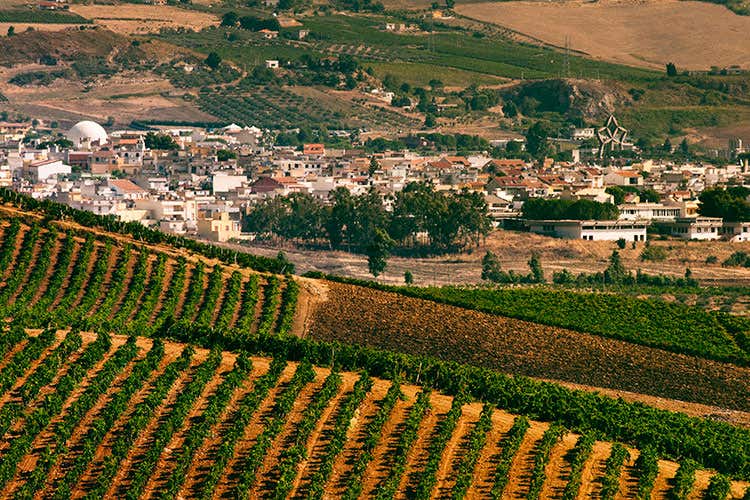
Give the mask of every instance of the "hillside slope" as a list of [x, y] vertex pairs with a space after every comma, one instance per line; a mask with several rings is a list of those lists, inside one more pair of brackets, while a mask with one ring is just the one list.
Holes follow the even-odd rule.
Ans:
[[[5, 348], [0, 364], [4, 382], [0, 410], [3, 420], [0, 447], [0, 490], [5, 497], [105, 495], [132, 498], [207, 497], [308, 498], [324, 492], [324, 498], [353, 498], [357, 489], [368, 499], [389, 488], [398, 498], [413, 497], [418, 490], [438, 499], [464, 491], [469, 498], [485, 498], [506, 479], [503, 498], [517, 498], [538, 490], [543, 498], [559, 498], [568, 485], [578, 435], [562, 430], [554, 436], [549, 424], [531, 421], [528, 430], [511, 414], [475, 403], [452, 404], [454, 399], [434, 392], [425, 397], [420, 386], [401, 385], [402, 397], [393, 399], [394, 383], [351, 373], [331, 374], [329, 369], [188, 347], [175, 343], [113, 336], [109, 344], [95, 335], [58, 332], [34, 333]], [[611, 443], [595, 442], [589, 456], [581, 452], [581, 493], [599, 495]], [[642, 474], [633, 466], [639, 453], [631, 448], [624, 467], [617, 467], [615, 488], [620, 498], [634, 498]], [[653, 498], [664, 498], [678, 464], [660, 461]], [[709, 485], [711, 473], [699, 470], [694, 482], [694, 495], [701, 495]], [[5, 376], [19, 358], [27, 361], [14, 377]], [[732, 483], [733, 497], [740, 498], [747, 483]], [[497, 456], [506, 457], [510, 468], [502, 468]], [[90, 367], [86, 373], [76, 372], [76, 366]], [[508, 444], [518, 438], [517, 452]]]
[[[277, 358], [273, 372], [282, 377], [281, 361], [302, 362], [302, 368], [289, 378], [255, 379], [249, 391], [262, 390], [230, 418], [234, 429], [223, 442], [254, 441], [240, 459], [239, 475], [226, 476], [225, 467], [235, 455], [235, 447], [216, 451], [226, 459], [220, 470], [206, 471], [218, 490], [233, 496], [283, 496], [294, 488], [303, 446], [317, 434], [315, 423], [329, 413], [329, 401], [338, 401], [342, 382], [336, 376], [323, 383], [311, 370], [310, 363], [352, 372], [367, 370], [373, 377], [406, 381], [459, 397], [461, 403], [489, 403], [526, 418], [560, 423], [603, 440], [622, 441], [683, 462], [684, 474], [694, 461], [737, 478], [750, 479], [750, 431], [711, 419], [701, 419], [482, 368], [481, 363], [457, 357], [446, 362], [413, 350], [414, 338], [434, 334], [436, 324], [448, 323], [454, 311], [432, 302], [430, 315], [420, 316], [425, 306], [399, 295], [387, 294], [396, 304], [384, 310], [366, 287], [336, 289], [326, 282], [259, 273], [255, 269], [283, 271], [289, 268], [286, 261], [244, 255], [52, 204], [18, 198], [18, 203], [43, 212], [28, 212], [5, 206], [0, 211], [11, 219], [0, 221], [0, 317], [13, 320], [0, 327], [0, 437], [7, 434], [6, 445], [0, 445], [0, 482], [12, 483], [20, 463], [37, 470], [25, 477], [34, 492], [45, 486], [58, 461], [69, 452], [82, 454], [83, 463], [65, 465], [61, 474], [68, 475], [56, 496], [68, 499], [77, 487], [97, 496], [118, 496], [126, 490], [146, 492], [154, 481], [173, 492], [185, 485], [196, 444], [169, 445], [183, 424], [215, 420], [250, 373], [248, 362], [239, 362], [225, 384], [215, 376], [228, 350]], [[426, 405], [434, 396], [420, 396], [409, 407], [385, 451], [370, 450], [362, 456], [386, 456], [393, 474], [380, 471], [375, 482], [382, 491], [396, 492], [435, 486], [450, 490], [450, 480], [471, 488], [467, 475], [432, 475], [422, 487], [411, 469], [446, 470], [439, 460], [444, 446], [454, 450], [453, 423], [460, 430], [457, 405], [445, 425]], [[345, 342], [321, 342], [290, 335], [316, 326], [316, 317], [326, 308], [338, 315]], [[385, 315], [398, 322], [398, 301], [423, 322], [408, 332], [373, 326], [373, 318]], [[84, 439], [92, 439], [88, 447], [66, 446], [75, 423], [96, 407], [105, 421], [96, 420]], [[526, 484], [521, 472], [511, 473], [508, 488], [524, 488], [543, 495], [546, 457]], [[372, 349], [355, 343], [363, 328], [403, 342], [389, 351]], [[290, 426], [303, 434], [300, 442], [275, 446], [300, 398], [304, 414]], [[33, 444], [59, 417], [65, 421], [51, 433], [61, 439], [48, 449]], [[553, 425], [541, 444], [528, 447], [551, 451], [564, 431]], [[283, 418], [259, 420], [262, 428], [247, 431], [261, 405]], [[541, 333], [539, 324], [502, 322], [515, 336], [523, 327]], [[164, 338], [191, 343], [183, 356], [180, 346], [161, 351]], [[218, 439], [204, 423], [197, 437], [184, 436], [184, 441]], [[170, 460], [181, 462], [180, 482], [167, 476]], [[336, 442], [345, 448], [351, 441], [342, 420]], [[213, 390], [220, 395], [196, 409], [196, 401]], [[136, 335], [124, 345], [121, 336], [107, 342], [107, 332]], [[609, 489], [621, 467], [610, 460]], [[432, 425], [442, 429], [426, 436], [416, 430]], [[122, 369], [137, 381], [114, 381]], [[143, 394], [142, 404], [128, 410], [137, 393]], [[268, 462], [282, 464], [277, 472], [266, 473]], [[529, 351], [529, 363], [549, 353]], [[498, 316], [485, 315], [478, 325], [491, 324]], [[470, 440], [479, 451], [482, 436], [473, 435]], [[135, 347], [155, 345], [152, 356]], [[465, 332], [480, 338], [487, 332], [470, 329]], [[438, 347], [450, 349], [452, 345], [436, 337]], [[566, 460], [552, 455], [553, 462], [564, 468]], [[154, 418], [161, 408], [175, 415]], [[432, 454], [428, 450], [433, 439], [440, 445]], [[139, 392], [146, 381], [154, 386], [145, 393]], [[58, 331], [74, 329], [63, 341]], [[194, 346], [213, 348], [210, 356]], [[96, 403], [109, 390], [109, 402]], [[352, 483], [367, 485], [355, 473]], [[490, 458], [490, 471], [497, 467], [496, 458]], [[310, 479], [311, 492], [321, 481]], [[268, 491], [285, 484], [283, 493]], [[78, 336], [78, 330], [100, 333]], [[173, 361], [164, 366], [168, 350]], [[112, 363], [105, 361], [115, 347]], [[467, 462], [458, 471], [474, 468]], [[115, 425], [114, 435], [103, 432]], [[123, 389], [122, 397], [110, 392]], [[17, 496], [28, 497], [25, 488]]]
[[353, 343], [481, 366], [513, 374], [554, 379], [586, 385], [626, 391], [750, 412], [750, 369], [573, 331], [474, 311], [386, 292], [337, 283], [329, 283], [328, 300], [319, 307], [309, 333], [315, 339]]

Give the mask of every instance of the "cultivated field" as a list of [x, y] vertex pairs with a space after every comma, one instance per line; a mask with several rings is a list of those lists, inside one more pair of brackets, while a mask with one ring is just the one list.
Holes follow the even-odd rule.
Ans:
[[[605, 464], [614, 450], [612, 444], [593, 440], [590, 449], [576, 444], [591, 440], [544, 423], [526, 420], [476, 403], [458, 402], [441, 394], [352, 373], [336, 373], [309, 365], [205, 350], [169, 342], [47, 331], [20, 335], [16, 344], [3, 343], [0, 372], [3, 376], [0, 412], [3, 416], [0, 444], [0, 489], [4, 496], [79, 497], [83, 495], [145, 498], [237, 496], [255, 498], [340, 498], [373, 497], [387, 489], [399, 496], [444, 497], [461, 492], [470, 498], [488, 497], [493, 489], [508, 498], [531, 495], [533, 489], [543, 498], [559, 497], [567, 487], [574, 467], [578, 470], [581, 494], [600, 495], [605, 476], [613, 476], [621, 498], [634, 497], [642, 474], [634, 465], [639, 452], [628, 448], [629, 459], [609, 472]], [[659, 460], [653, 498], [664, 498], [678, 464]], [[691, 486], [697, 495], [706, 490], [712, 473], [699, 470]], [[746, 483], [732, 483], [734, 498], [742, 496]]]
[[573, 331], [474, 311], [415, 298], [339, 283], [330, 283], [326, 301], [319, 305], [308, 335], [315, 339], [353, 343], [486, 367], [507, 373], [562, 381], [714, 406], [704, 417], [724, 413], [720, 408], [741, 411], [735, 419], [746, 424], [750, 405], [746, 396], [750, 391], [750, 369]]
[[560, 47], [564, 46], [566, 36], [570, 37], [571, 48], [584, 52], [597, 59], [631, 65], [663, 69], [666, 62], [673, 62], [681, 69], [705, 70], [712, 66], [725, 67], [737, 65], [750, 69], [750, 42], [740, 34], [750, 32], [750, 17], [737, 15], [721, 5], [693, 1], [655, 0], [638, 1], [630, 0], [608, 0], [593, 2], [576, 0], [557, 2], [495, 2], [459, 4], [456, 9], [460, 14], [480, 20], [495, 23]]
[[162, 28], [176, 28], [181, 27], [198, 30], [219, 24], [217, 18], [213, 15], [191, 10], [168, 6], [148, 5], [126, 3], [118, 5], [90, 5], [76, 4], [71, 7], [71, 11], [104, 26], [113, 32], [125, 34], [140, 34], [157, 32]]
[[[255, 272], [287, 269], [285, 262], [240, 255], [56, 206], [26, 201], [23, 206], [44, 208], [54, 221], [4, 205], [0, 225], [0, 317], [9, 319], [0, 326], [0, 495], [13, 497], [242, 498], [580, 498], [687, 497], [742, 498], [748, 485], [727, 478], [750, 478], [750, 431], [746, 430], [749, 369], [558, 329], [354, 286]], [[638, 395], [608, 391], [622, 400], [569, 389], [482, 367], [583, 383], [598, 377], [607, 387], [629, 385]], [[709, 349], [715, 335], [695, 331], [702, 348]], [[700, 405], [642, 396], [662, 392]], [[727, 475], [697, 469], [688, 457]], [[312, 337], [343, 342], [319, 342], [297, 336], [308, 330]], [[606, 440], [644, 447], [640, 452]], [[5, 201], [23, 200], [3, 190]], [[657, 460], [674, 456], [680, 464]], [[368, 344], [392, 351], [369, 350]]]
[[250, 333], [292, 330], [299, 288], [293, 280], [284, 280], [274, 276], [267, 277], [217, 264], [211, 265], [158, 249], [127, 243], [117, 244], [111, 240], [99, 241], [91, 235], [85, 239], [77, 237], [73, 233], [55, 228], [43, 229], [36, 225], [26, 226], [15, 219], [9, 224], [2, 224], [2, 245], [0, 249], [0, 268], [4, 286], [0, 297], [12, 316], [27, 316], [31, 324], [52, 321], [143, 335], [156, 332], [177, 321], [224, 329], [236, 329]]

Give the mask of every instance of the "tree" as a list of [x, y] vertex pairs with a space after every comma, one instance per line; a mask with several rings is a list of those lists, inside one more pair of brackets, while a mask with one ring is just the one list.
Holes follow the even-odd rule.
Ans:
[[395, 243], [385, 231], [381, 228], [374, 229], [373, 239], [366, 248], [366, 254], [368, 258], [368, 268], [371, 274], [375, 277], [379, 276], [385, 269], [387, 265], [387, 260], [390, 255], [390, 251]]
[[404, 281], [406, 285], [411, 285], [414, 283], [414, 279], [413, 275], [411, 271], [407, 270], [404, 274]]
[[449, 9], [453, 9], [453, 8], [455, 5], [455, 0], [446, 0], [446, 7]]
[[[502, 110], [504, 115], [508, 118], [515, 118], [518, 114], [518, 109], [515, 103], [511, 99], [503, 104]], [[514, 140], [510, 142], [515, 142]]]
[[584, 199], [578, 200], [569, 200], [533, 198], [524, 202], [522, 209], [523, 218], [531, 220], [541, 220], [545, 219], [554, 220], [572, 219], [575, 220], [616, 220], [619, 216], [619, 211], [617, 207], [610, 203], [602, 203], [591, 200]]
[[482, 259], [482, 271], [481, 276], [482, 280], [486, 280], [494, 282], [498, 282], [502, 281], [502, 272], [499, 260], [495, 254], [488, 250]]
[[220, 56], [215, 52], [211, 52], [205, 60], [205, 64], [214, 70], [218, 69], [222, 61]]
[[750, 220], [750, 204], [746, 201], [750, 193], [750, 189], [742, 186], [736, 186], [725, 189], [717, 188], [704, 190], [699, 196], [699, 211], [701, 215], [711, 217], [720, 217], [727, 221], [733, 222]]
[[508, 155], [518, 155], [522, 153], [522, 145], [520, 141], [510, 140], [506, 145], [505, 150]]
[[172, 150], [180, 148], [171, 136], [164, 134], [157, 134], [152, 132], [148, 132], [144, 138], [145, 146], [150, 149], [161, 150]]
[[666, 73], [668, 77], [673, 77], [677, 76], [677, 69], [674, 63], [670, 62], [666, 64]]
[[433, 91], [443, 88], [444, 85], [442, 81], [438, 79], [431, 79], [428, 83], [430, 87]]
[[15, 32], [15, 30], [14, 26], [9, 26], [7, 32], [7, 36], [10, 37], [14, 36]]
[[544, 122], [537, 121], [528, 129], [526, 135], [527, 150], [535, 159], [543, 159], [549, 152], [548, 138], [550, 133], [549, 127]]
[[379, 165], [377, 159], [373, 156], [370, 160], [368, 171], [369, 176], [372, 177], [379, 168]]
[[233, 11], [230, 11], [225, 13], [222, 17], [221, 26], [228, 27], [233, 27], [237, 25], [239, 20], [239, 17], [237, 13]]
[[229, 150], [223, 150], [223, 149], [217, 151], [217, 160], [221, 162], [227, 161], [231, 159], [235, 159], [238, 157], [237, 156], [236, 152]]
[[667, 137], [664, 142], [662, 146], [662, 150], [665, 152], [670, 153], [672, 152], [672, 146], [671, 141], [669, 137]]
[[348, 227], [354, 217], [354, 201], [350, 191], [346, 188], [342, 187], [338, 187], [330, 193], [329, 198], [331, 205], [325, 224], [325, 228], [332, 248], [336, 249], [340, 247], [344, 239], [348, 232]]
[[528, 262], [529, 267], [531, 272], [532, 281], [535, 283], [545, 283], [546, 281], [539, 256], [538, 252], [532, 252], [531, 258]]
[[618, 186], [608, 186], [605, 190], [606, 193], [612, 195], [614, 199], [614, 204], [618, 205], [622, 204], [627, 193], [622, 187]]
[[681, 141], [680, 146], [680, 151], [683, 155], [688, 156], [690, 152], [689, 148], [689, 144], [686, 137]]
[[433, 114], [427, 114], [425, 118], [424, 126], [427, 128], [431, 128], [435, 127], [436, 123], [436, 120]]
[[617, 284], [622, 284], [629, 275], [629, 274], [624, 265], [618, 251], [615, 249], [609, 259], [610, 263], [604, 272], [604, 279], [606, 283]]

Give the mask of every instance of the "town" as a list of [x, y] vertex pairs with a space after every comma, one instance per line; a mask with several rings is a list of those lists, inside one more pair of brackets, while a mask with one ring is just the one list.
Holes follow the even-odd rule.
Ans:
[[[750, 236], [750, 222], [700, 214], [698, 196], [707, 189], [743, 184], [750, 173], [741, 140], [733, 141], [730, 160], [719, 163], [621, 159], [603, 162], [591, 149], [573, 149], [574, 157], [586, 154], [589, 160], [557, 161], [547, 158], [539, 162], [508, 158], [498, 159], [485, 152], [463, 155], [405, 150], [368, 153], [363, 149], [335, 149], [309, 142], [298, 147], [274, 145], [267, 131], [233, 124], [213, 131], [197, 128], [164, 128], [157, 133], [131, 130], [106, 131], [101, 125], [87, 120], [77, 124], [60, 137], [38, 122], [0, 123], [1, 156], [0, 184], [38, 199], [51, 199], [72, 207], [156, 227], [164, 231], [219, 242], [253, 239], [257, 234], [243, 231], [243, 220], [260, 202], [301, 192], [326, 204], [335, 189], [344, 188], [354, 196], [376, 191], [386, 211], [392, 209], [394, 195], [411, 183], [430, 183], [436, 192], [472, 192], [482, 196], [493, 227], [520, 229], [563, 238], [644, 242], [652, 232], [683, 239], [747, 241]], [[523, 210], [524, 203], [533, 199], [584, 200], [617, 206], [617, 217], [552, 216], [543, 210]], [[508, 143], [515, 142], [513, 150], [521, 150], [525, 144], [515, 141], [498, 141], [493, 145], [510, 150]], [[591, 139], [594, 129], [578, 131], [579, 139]]]

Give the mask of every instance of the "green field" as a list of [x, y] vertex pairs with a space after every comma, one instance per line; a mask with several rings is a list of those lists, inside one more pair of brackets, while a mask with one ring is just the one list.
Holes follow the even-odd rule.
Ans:
[[56, 11], [9, 10], [0, 10], [0, 22], [5, 23], [37, 23], [60, 24], [89, 24], [93, 21], [72, 13]]

